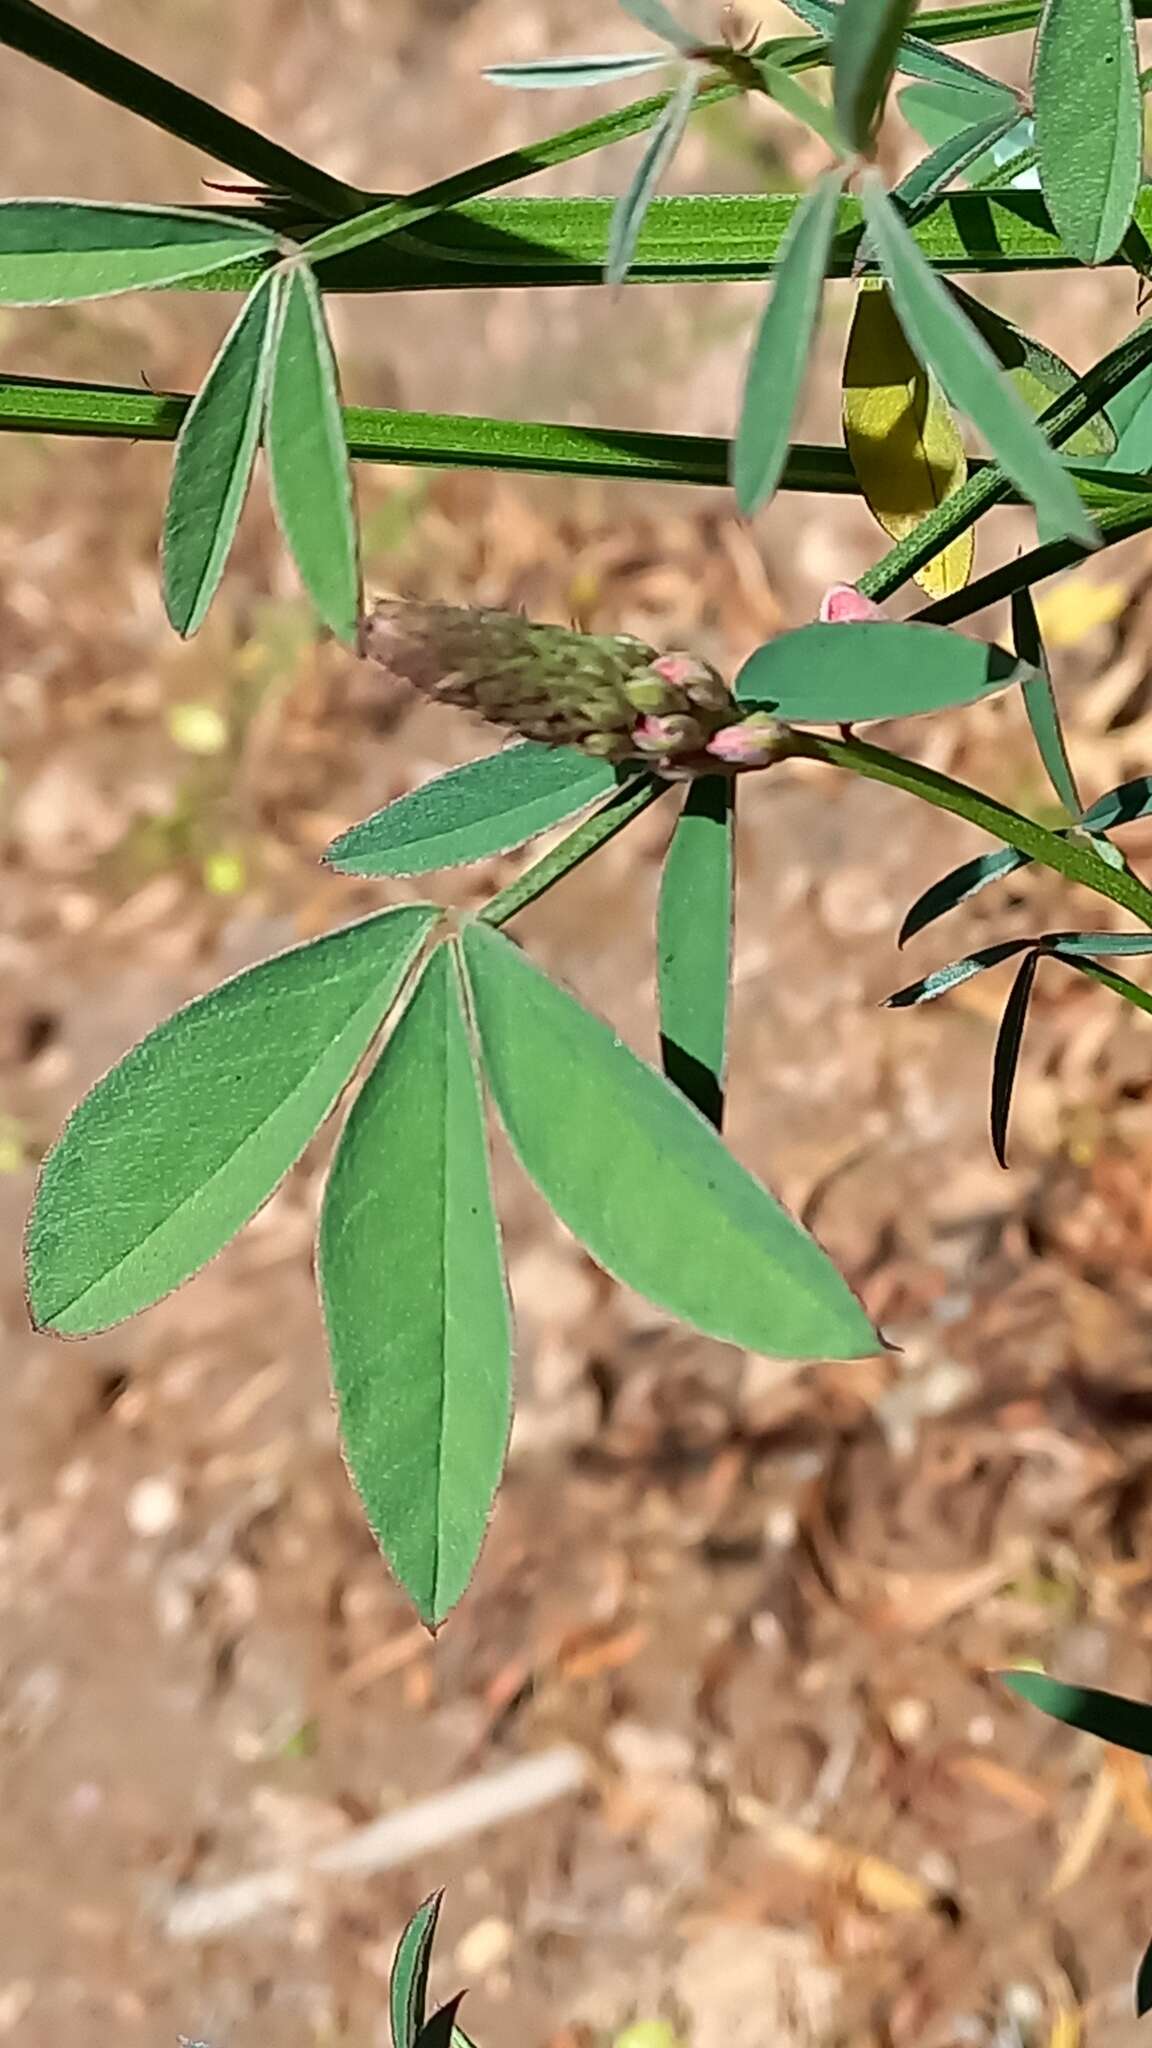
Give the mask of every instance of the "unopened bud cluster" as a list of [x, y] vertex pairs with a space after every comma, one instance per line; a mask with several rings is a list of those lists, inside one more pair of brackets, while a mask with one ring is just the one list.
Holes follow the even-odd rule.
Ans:
[[497, 611], [386, 599], [372, 606], [361, 627], [361, 652], [392, 675], [438, 701], [464, 706], [526, 738], [548, 745], [572, 747], [611, 762], [642, 761], [669, 777], [766, 765], [787, 751], [786, 729], [765, 715], [745, 716], [716, 670], [690, 654], [662, 654], [631, 636], [592, 636]]

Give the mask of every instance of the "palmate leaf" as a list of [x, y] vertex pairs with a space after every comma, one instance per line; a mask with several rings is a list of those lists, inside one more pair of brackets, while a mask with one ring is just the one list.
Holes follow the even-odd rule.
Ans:
[[621, 284], [629, 270], [646, 214], [662, 178], [672, 162], [686, 129], [695, 101], [697, 81], [690, 71], [677, 84], [651, 134], [635, 176], [613, 212], [604, 272], [606, 283]]
[[992, 695], [1021, 679], [1022, 665], [1006, 650], [936, 627], [882, 620], [856, 623], [809, 625], [781, 635], [756, 650], [739, 671], [733, 687], [737, 701], [767, 710], [789, 723], [844, 724], [914, 715], [962, 705]]
[[865, 151], [869, 146], [897, 61], [901, 41], [917, 0], [841, 0], [832, 36], [833, 101], [841, 130], [854, 150]]
[[250, 296], [216, 356], [204, 382], [187, 413], [176, 443], [163, 531], [162, 578], [165, 606], [170, 623], [185, 638], [197, 632], [218, 588], [246, 498], [256, 454], [279, 305], [280, 276], [273, 272]]
[[990, 350], [957, 308], [946, 287], [929, 268], [876, 174], [868, 171], [861, 184], [866, 223], [909, 341], [922, 360], [935, 371], [950, 401], [979, 427], [1006, 473], [1049, 523], [1091, 547], [1100, 537], [1082, 505], [1073, 480], [1014, 391], [1002, 380]]
[[511, 1330], [500, 1246], [490, 1187], [481, 1092], [452, 948], [434, 951], [408, 1008], [354, 1104], [334, 1160], [320, 1222], [318, 1267], [345, 1453], [369, 1522], [393, 1568], [427, 1625], [436, 1629], [467, 1587], [485, 1532], [505, 1455], [510, 1419]]
[[319, 287], [307, 263], [294, 264], [284, 280], [268, 394], [265, 442], [276, 517], [302, 581], [323, 622], [344, 642], [355, 641], [360, 607], [359, 545], [336, 362], [328, 331]]
[[661, 1058], [665, 1075], [719, 1128], [723, 1111], [733, 930], [735, 783], [730, 777], [702, 777], [691, 784], [664, 863], [657, 926]]
[[997, 1037], [994, 1055], [991, 1092], [990, 1125], [994, 1155], [1002, 1168], [1007, 1166], [1006, 1152], [1008, 1123], [1026, 1020], [1039, 957], [1034, 949], [1024, 954], [1006, 1003]]
[[803, 86], [788, 69], [760, 55], [750, 60], [760, 80], [763, 91], [788, 113], [803, 123], [823, 140], [837, 154], [843, 154], [843, 142], [834, 113], [826, 104]]
[[482, 860], [514, 848], [564, 822], [619, 788], [621, 778], [609, 764], [572, 749], [523, 742], [453, 769], [412, 790], [340, 835], [326, 850], [324, 861], [341, 873], [369, 876], [422, 874]]
[[740, 511], [750, 516], [771, 498], [782, 476], [788, 453], [792, 423], [807, 371], [822, 304], [824, 278], [835, 230], [844, 174], [836, 170], [819, 179], [797, 211], [782, 247], [779, 268], [751, 353], [732, 460], [732, 479]]
[[1088, 265], [1107, 261], [1117, 252], [1131, 222], [1142, 173], [1143, 114], [1136, 35], [1131, 0], [1047, 0], [1036, 38], [1033, 80], [1036, 137], [1043, 191], [1053, 220], [1067, 248]]
[[[848, 340], [843, 373], [842, 412], [846, 445], [866, 503], [884, 531], [897, 542], [964, 483], [969, 469], [957, 423], [941, 393], [908, 345], [884, 283], [869, 279], [860, 284]], [[934, 599], [962, 589], [971, 574], [976, 539], [971, 527], [937, 557], [917, 571], [916, 580]]]
[[577, 56], [513, 63], [486, 67], [482, 75], [488, 83], [520, 90], [548, 90], [560, 88], [589, 88], [627, 78], [634, 78], [666, 67], [669, 60], [665, 53], [648, 51], [643, 53], [581, 57]]
[[636, 1057], [607, 1026], [541, 973], [511, 942], [481, 923], [469, 923], [462, 941], [484, 1067], [513, 1150], [563, 1222], [607, 1270], [655, 1303], [708, 1334], [772, 1356], [856, 1358], [874, 1354], [881, 1343], [845, 1282], [818, 1246], [728, 1152], [712, 1127], [669, 1082]]
[[167, 286], [208, 274], [229, 264], [251, 260], [277, 248], [280, 238], [259, 226], [215, 213], [136, 205], [121, 206], [75, 200], [21, 199], [0, 202], [0, 305], [55, 305]]
[[333, 1107], [386, 1016], [439, 913], [430, 905], [395, 908], [264, 961], [181, 1009], [140, 1042], [82, 1100], [44, 1164], [28, 1231], [27, 1276], [31, 1312], [37, 1327], [72, 1336], [106, 1328], [158, 1300], [214, 1256], [268, 1198]]

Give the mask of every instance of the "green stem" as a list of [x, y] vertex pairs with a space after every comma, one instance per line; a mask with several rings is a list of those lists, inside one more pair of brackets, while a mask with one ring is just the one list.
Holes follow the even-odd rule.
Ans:
[[1065, 839], [989, 796], [932, 769], [856, 739], [831, 739], [811, 732], [796, 731], [790, 751], [793, 756], [822, 762], [908, 792], [969, 822], [1063, 876], [1115, 902], [1146, 926], [1152, 927], [1152, 892], [1128, 872], [1114, 869], [1081, 842]]
[[341, 217], [368, 204], [368, 195], [321, 170], [200, 98], [114, 50], [29, 0], [0, 0], [0, 42], [65, 76], [263, 184], [280, 188], [324, 215]]
[[498, 894], [487, 905], [480, 914], [483, 921], [498, 928], [542, 896], [671, 789], [671, 783], [652, 776], [644, 775], [624, 785], [605, 807], [586, 820], [549, 853]]
[[[976, 473], [858, 580], [860, 590], [880, 603], [974, 523], [988, 509], [1010, 496], [1011, 486], [1002, 469], [997, 464]], [[1152, 327], [1137, 329], [1079, 379], [1039, 416], [1038, 422], [1052, 444], [1058, 448], [1152, 362]]]
[[[921, 623], [954, 624], [993, 604], [1085, 560], [1091, 552], [1075, 541], [1061, 540], [1043, 544], [988, 573], [956, 593], [924, 607], [915, 616]], [[1152, 496], [1145, 479], [1132, 479], [1132, 502], [1093, 507], [1093, 515], [1102, 536], [1102, 547], [1111, 547], [1152, 527]]]

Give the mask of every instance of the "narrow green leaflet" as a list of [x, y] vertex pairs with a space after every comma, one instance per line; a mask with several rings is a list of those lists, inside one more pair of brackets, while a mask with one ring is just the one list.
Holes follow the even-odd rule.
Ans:
[[[906, 33], [899, 42], [896, 68], [905, 74], [931, 80], [940, 79], [966, 83], [972, 90], [1005, 91], [1004, 87], [971, 65], [915, 35]], [[790, 11], [819, 33], [831, 36], [836, 32], [841, 11], [840, 0], [785, 0]]]
[[702, 777], [691, 784], [664, 863], [657, 927], [661, 1054], [665, 1074], [717, 1128], [722, 1122], [732, 948], [734, 868], [734, 780], [729, 777]]
[[1111, 968], [1085, 957], [1074, 957], [1060, 954], [1056, 956], [1085, 977], [1104, 987], [1147, 1014], [1152, 1012], [1152, 993]]
[[651, 134], [635, 176], [613, 212], [604, 272], [606, 283], [619, 285], [627, 275], [646, 214], [660, 182], [673, 159], [685, 132], [696, 96], [696, 80], [689, 71], [679, 82]]
[[1065, 533], [1093, 546], [1099, 534], [1082, 506], [1073, 481], [1020, 399], [1001, 376], [991, 351], [958, 310], [945, 285], [929, 268], [876, 174], [867, 172], [861, 186], [866, 222], [910, 343], [925, 363], [935, 371], [947, 396], [985, 435], [998, 462], [1024, 496]]
[[823, 287], [843, 186], [843, 172], [835, 171], [822, 176], [797, 210], [782, 247], [780, 265], [751, 353], [732, 461], [732, 479], [740, 511], [749, 516], [773, 496], [787, 460], [792, 422], [806, 376], [822, 303]]
[[422, 1903], [407, 1924], [397, 1947], [390, 1976], [389, 1993], [390, 2018], [393, 2048], [413, 2048], [426, 2015], [429, 1971], [443, 1894], [438, 1890]]
[[310, 267], [300, 262], [289, 272], [284, 288], [268, 397], [265, 440], [276, 517], [305, 587], [324, 623], [344, 642], [355, 641], [360, 604], [360, 569], [351, 477], [340, 401], [337, 368], [326, 324], [320, 291]]
[[324, 861], [339, 872], [366, 876], [422, 874], [480, 860], [514, 848], [561, 823], [619, 788], [619, 778], [611, 766], [570, 748], [553, 748], [525, 741], [446, 772], [402, 796], [339, 836], [326, 850]]
[[928, 212], [955, 179], [976, 166], [982, 157], [1018, 125], [1019, 110], [1014, 103], [1005, 109], [999, 109], [959, 131], [940, 143], [902, 180], [893, 195], [900, 205], [907, 225], [912, 226]]
[[456, 2024], [457, 2016], [467, 1992], [461, 1991], [432, 2015], [421, 2029], [415, 2043], [415, 2048], [458, 2048], [458, 2044], [465, 2039]]
[[490, 1187], [482, 1099], [452, 947], [435, 950], [408, 1008], [354, 1104], [338, 1148], [324, 1200], [319, 1237], [318, 1268], [345, 1453], [369, 1522], [387, 1558], [428, 1626], [436, 1629], [467, 1587], [482, 1542], [504, 1459], [510, 1419], [511, 1330], [499, 1240]]
[[661, 0], [619, 0], [622, 9], [637, 23], [679, 51], [691, 51], [699, 46], [699, 37], [677, 19]]
[[815, 1242], [735, 1160], [710, 1125], [669, 1082], [636, 1057], [614, 1032], [545, 976], [504, 935], [473, 922], [464, 929], [463, 945], [486, 1072], [508, 1135], [523, 1166], [566, 1225], [606, 1269], [666, 1310], [711, 1335], [773, 1356], [856, 1358], [874, 1354], [881, 1344], [848, 1286]]
[[1043, 763], [1053, 787], [1071, 820], [1075, 821], [1082, 816], [1083, 807], [1069, 758], [1034, 604], [1029, 590], [1023, 589], [1013, 593], [1011, 604], [1014, 644], [1018, 657], [1028, 666], [1021, 687], [1027, 717]]
[[165, 606], [171, 626], [186, 638], [197, 631], [213, 599], [231, 549], [251, 479], [258, 443], [278, 307], [279, 281], [275, 273], [255, 289], [230, 330], [185, 418], [176, 444], [163, 530], [162, 575]]
[[1141, 475], [1152, 472], [1152, 364], [1149, 364], [1108, 402], [1107, 416], [1115, 432], [1115, 444], [1109, 466], [1123, 473]]
[[[1033, 416], [1038, 416], [1080, 382], [1071, 367], [1054, 352], [952, 282], [948, 289], [986, 343]], [[1061, 443], [1066, 456], [1091, 461], [1111, 458], [1117, 442], [1108, 406]]]
[[1104, 794], [1092, 804], [1084, 814], [1082, 824], [1086, 830], [1099, 831], [1134, 822], [1152, 814], [1152, 776], [1139, 776]]
[[898, 945], [902, 947], [942, 916], [957, 908], [994, 883], [1031, 864], [1029, 856], [1012, 847], [1003, 847], [993, 852], [982, 854], [961, 865], [933, 884], [916, 899], [903, 920], [898, 937]]
[[917, 0], [841, 0], [832, 36], [833, 101], [841, 130], [854, 150], [868, 150], [896, 64], [901, 41]]
[[613, 56], [569, 57], [486, 67], [482, 75], [489, 83], [521, 90], [594, 87], [625, 78], [633, 78], [666, 67], [670, 59], [663, 52], [645, 52], [636, 54]]
[[939, 969], [894, 993], [886, 999], [885, 1007], [894, 1009], [917, 1006], [945, 995], [976, 975], [1034, 948], [1035, 940], [1027, 938], [997, 942]]
[[1138, 957], [1152, 954], [1152, 933], [1078, 932], [1048, 934], [1043, 942], [1058, 958], [1073, 959], [1081, 956], [1096, 957]]
[[737, 701], [769, 710], [790, 723], [842, 724], [909, 716], [966, 704], [991, 695], [1022, 679], [1025, 667], [1006, 650], [930, 625], [880, 620], [855, 623], [809, 625], [780, 635], [753, 652], [738, 673], [733, 687]]
[[270, 1195], [335, 1104], [395, 999], [439, 912], [422, 905], [394, 909], [285, 952], [232, 978], [167, 1019], [100, 1080], [73, 1113], [42, 1169], [27, 1240], [27, 1277], [31, 1312], [38, 1327], [73, 1336], [108, 1327], [158, 1300], [214, 1256]]
[[1138, 1967], [1135, 1985], [1135, 2010], [1138, 2018], [1144, 2018], [1152, 2008], [1152, 1943], [1148, 1943]]
[[992, 1077], [990, 1122], [993, 1151], [1000, 1166], [1006, 1168], [1007, 1129], [1027, 1014], [1039, 957], [1035, 950], [1026, 953], [1018, 970], [1004, 1010], [995, 1048]]
[[989, 78], [981, 84], [969, 80], [923, 83], [902, 87], [897, 96], [900, 112], [926, 143], [934, 149], [996, 114], [1014, 111], [1017, 122], [1024, 120], [1022, 102], [1010, 88]]
[[1047, 0], [1037, 34], [1033, 78], [1035, 129], [1043, 191], [1054, 224], [1068, 249], [1087, 265], [1105, 262], [1115, 254], [1130, 224], [1142, 173], [1143, 117], [1138, 55], [1131, 0]]
[[1139, 1754], [1152, 1756], [1152, 1706], [1104, 1690], [1069, 1685], [1032, 1670], [1013, 1670], [1000, 1673], [1005, 1684], [1019, 1696], [1062, 1723]]
[[231, 263], [248, 261], [276, 248], [280, 239], [269, 231], [223, 215], [135, 205], [120, 206], [75, 200], [14, 199], [0, 203], [0, 305], [62, 304], [169, 285], [205, 275]]
[[750, 59], [760, 79], [764, 92], [793, 117], [801, 121], [824, 140], [832, 151], [842, 153], [843, 143], [833, 111], [808, 90], [784, 67], [763, 57]]

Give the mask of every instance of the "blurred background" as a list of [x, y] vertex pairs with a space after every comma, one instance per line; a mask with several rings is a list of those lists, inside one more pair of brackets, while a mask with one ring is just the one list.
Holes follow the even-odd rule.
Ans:
[[[1141, 1764], [1055, 1729], [1004, 1695], [988, 1673], [1021, 1657], [1140, 1694], [1152, 1690], [1151, 1094], [1146, 1020], [1071, 977], [1041, 976], [1020, 1079], [1009, 1174], [994, 1168], [986, 1134], [988, 1067], [1004, 983], [988, 975], [928, 1012], [884, 1013], [887, 991], [982, 939], [1105, 915], [1047, 877], [1025, 877], [898, 956], [893, 933], [918, 888], [985, 842], [898, 795], [798, 767], [743, 788], [731, 1140], [818, 1231], [899, 1348], [875, 1363], [797, 1370], [696, 1339], [602, 1278], [500, 1156], [500, 1190], [519, 1325], [519, 1423], [476, 1584], [435, 1643], [422, 1634], [376, 1553], [339, 1458], [309, 1263], [326, 1139], [214, 1267], [138, 1323], [69, 1349], [28, 1334], [17, 1254], [38, 1160], [89, 1082], [174, 1006], [267, 952], [412, 892], [327, 875], [317, 857], [345, 824], [494, 740], [465, 717], [406, 700], [313, 633], [257, 487], [222, 595], [197, 642], [180, 645], [163, 622], [155, 564], [167, 451], [7, 435], [0, 446], [0, 1194], [5, 1395], [0, 1443], [0, 2039], [28, 2048], [159, 2048], [183, 2035], [218, 2048], [384, 2048], [387, 1966], [404, 1919], [434, 1884], [449, 1886], [434, 1989], [473, 1985], [464, 2018], [483, 2048], [609, 2048], [641, 2021], [630, 2048], [941, 2048], [1135, 2043], [1130, 1977], [1152, 1922], [1152, 1802]], [[723, 492], [362, 469], [359, 480], [370, 588], [501, 606], [697, 649], [726, 669], [876, 557], [884, 542], [858, 504], [792, 497], [749, 528]], [[61, 13], [358, 183], [400, 191], [613, 102], [500, 93], [478, 82], [485, 62], [642, 42], [607, 0], [385, 0], [60, 0]], [[334, 309], [348, 400], [727, 433], [760, 286], [381, 297]], [[297, 1899], [190, 1942], [170, 1919], [175, 1893], [283, 1867], [416, 1800], [566, 1741], [589, 1759], [583, 1792], [388, 1873], [306, 1882]], [[1086, 794], [1150, 768], [1152, 551], [1136, 542], [1044, 590], [1043, 616]], [[9, 52], [0, 52], [4, 192], [197, 202], [220, 168]], [[661, 806], [520, 923], [534, 954], [653, 1052], [652, 905], [672, 813]], [[226, 301], [175, 293], [0, 319], [7, 371], [193, 389], [230, 317]], [[1009, 699], [879, 735], [1024, 807], [1047, 802], [1018, 704]], [[787, 189], [818, 160], [768, 108], [724, 107], [694, 124], [675, 173], [685, 189]], [[1137, 317], [1131, 278], [1003, 280], [985, 293], [1082, 368]], [[833, 287], [802, 430], [833, 438], [851, 286]], [[635, 144], [568, 166], [550, 190], [620, 190]], [[511, 859], [438, 880], [444, 901], [474, 904], [516, 870]], [[1026, 538], [1023, 515], [999, 512], [979, 558], [985, 567]], [[885, 145], [896, 170], [912, 148], [897, 120]], [[999, 45], [998, 68], [1027, 60], [1020, 38]], [[766, 3], [764, 32], [796, 24]]]

